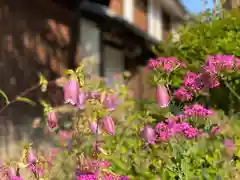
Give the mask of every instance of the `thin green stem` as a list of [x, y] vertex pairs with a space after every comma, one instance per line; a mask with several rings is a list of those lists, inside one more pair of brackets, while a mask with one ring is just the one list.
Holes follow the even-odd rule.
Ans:
[[240, 96], [231, 86], [225, 79], [224, 82], [226, 86], [235, 97], [240, 101]]

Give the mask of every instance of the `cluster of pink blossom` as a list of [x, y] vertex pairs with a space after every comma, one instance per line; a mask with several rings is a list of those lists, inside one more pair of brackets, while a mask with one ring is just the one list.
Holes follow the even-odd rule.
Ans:
[[197, 136], [198, 134], [198, 130], [190, 125], [189, 123], [185, 122], [178, 122], [174, 120], [170, 119], [169, 119], [165, 122], [160, 122], [155, 126], [155, 130], [156, 134], [158, 140], [163, 141], [169, 140], [167, 139], [170, 137], [172, 137], [176, 135], [181, 134], [185, 136], [187, 138], [193, 138]]
[[218, 74], [220, 72], [230, 71], [234, 71], [239, 70], [240, 64], [240, 60], [234, 56], [230, 55], [219, 55], [221, 54], [213, 56], [208, 56], [206, 60], [206, 62], [204, 66], [204, 69], [210, 73], [214, 74]]
[[153, 59], [149, 60], [148, 65], [149, 68], [154, 69], [160, 69], [166, 72], [170, 72], [176, 68], [179, 67], [185, 67], [184, 63], [181, 62], [174, 57], [158, 57], [157, 59]]
[[210, 116], [214, 114], [214, 112], [215, 111], [204, 108], [201, 104], [192, 104], [194, 105], [189, 105], [184, 107], [184, 114], [189, 117], [190, 116], [194, 116], [203, 117]]
[[[201, 134], [201, 130], [194, 127], [187, 122], [186, 123], [187, 118], [192, 117], [206, 117], [210, 116], [214, 114], [214, 112], [215, 111], [204, 108], [202, 105], [198, 104], [192, 104], [194, 105], [189, 105], [184, 107], [184, 111], [183, 114], [175, 115], [177, 116], [172, 116], [164, 122], [160, 122], [155, 126], [155, 130], [150, 125], [146, 125], [142, 131], [142, 135], [145, 141], [145, 143], [150, 144], [155, 144], [155, 142], [159, 140], [162, 141], [166, 141], [170, 137], [181, 134], [185, 136], [187, 138], [192, 138], [196, 137]], [[219, 127], [216, 126], [211, 129], [211, 134], [215, 134], [219, 131]]]
[[236, 56], [226, 55], [217, 55], [213, 56], [208, 56], [205, 63], [202, 68], [202, 69], [199, 74], [188, 72], [185, 75], [185, 77], [183, 83], [183, 87], [180, 87], [175, 93], [177, 99], [183, 101], [187, 101], [192, 99], [193, 94], [205, 89], [214, 88], [218, 87], [220, 84], [219, 79], [218, 77], [219, 73], [228, 72], [232, 72], [240, 69], [240, 60], [235, 57]]

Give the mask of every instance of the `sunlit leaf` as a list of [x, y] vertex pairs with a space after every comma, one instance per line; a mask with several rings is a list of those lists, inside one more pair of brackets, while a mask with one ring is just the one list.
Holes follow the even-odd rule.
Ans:
[[21, 97], [19, 96], [15, 98], [17, 99], [15, 100], [27, 103], [33, 106], [36, 106], [36, 103], [33, 101], [25, 97]]
[[9, 100], [6, 94], [3, 90], [0, 89], [0, 94], [4, 97], [6, 105], [7, 104], [9, 104]]

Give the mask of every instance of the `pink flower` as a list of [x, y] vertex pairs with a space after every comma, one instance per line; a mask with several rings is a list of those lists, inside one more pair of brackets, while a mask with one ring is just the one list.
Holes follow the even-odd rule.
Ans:
[[206, 109], [201, 105], [199, 104], [192, 104], [194, 105], [185, 106], [184, 109], [184, 114], [187, 116], [199, 116], [201, 117], [210, 116], [214, 114], [214, 111]]
[[146, 125], [143, 130], [142, 133], [143, 139], [144, 137], [145, 142], [152, 144], [154, 144], [156, 139], [155, 132], [153, 128], [149, 125]]
[[85, 101], [86, 97], [85, 92], [83, 92], [80, 88], [78, 96], [78, 100], [77, 105], [79, 109], [83, 110], [85, 107]]
[[192, 99], [192, 93], [191, 93], [186, 89], [187, 88], [181, 87], [179, 89], [175, 91], [175, 95], [176, 99], [177, 99], [181, 101], [188, 101]]
[[198, 92], [202, 87], [201, 83], [199, 82], [198, 81], [198, 75], [195, 73], [191, 72], [187, 72], [184, 79], [183, 83], [184, 85], [189, 91], [194, 92]]
[[18, 176], [13, 176], [12, 175], [11, 180], [22, 180], [24, 179]]
[[28, 156], [28, 163], [33, 164], [35, 164], [37, 160], [36, 155], [36, 153], [31, 149], [29, 149]]
[[64, 87], [64, 95], [65, 103], [69, 103], [73, 105], [76, 105], [78, 101], [79, 89], [79, 83], [75, 80], [69, 80], [68, 84]]
[[111, 94], [107, 94], [105, 98], [103, 104], [104, 102], [104, 104], [107, 109], [107, 110], [111, 111], [115, 110], [115, 109], [117, 105], [117, 100], [115, 95]]
[[54, 128], [58, 127], [58, 120], [56, 116], [56, 113], [54, 111], [50, 111], [49, 113], [48, 111], [48, 126], [50, 129], [54, 129]]
[[114, 134], [115, 136], [115, 125], [113, 120], [111, 116], [107, 116], [101, 120], [102, 125], [104, 130], [109, 134], [113, 136]]
[[[94, 133], [95, 134], [100, 133], [100, 130], [98, 126], [97, 128], [97, 124], [90, 121], [89, 122], [89, 127], [93, 134]], [[98, 131], [98, 132], [97, 133], [97, 131]]]
[[156, 89], [156, 97], [158, 105], [162, 108], [166, 108], [169, 104], [170, 102], [170, 98], [167, 88], [163, 85], [159, 85]]
[[211, 74], [205, 71], [203, 71], [199, 74], [198, 78], [200, 82], [201, 80], [202, 87], [207, 89], [212, 88], [217, 88], [220, 84], [219, 80], [217, 76], [213, 74]]

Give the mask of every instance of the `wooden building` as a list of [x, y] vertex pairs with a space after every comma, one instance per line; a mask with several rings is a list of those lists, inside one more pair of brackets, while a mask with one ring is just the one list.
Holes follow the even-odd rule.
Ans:
[[[90, 56], [94, 56], [97, 61], [95, 73], [98, 75], [111, 78], [113, 74], [119, 73], [125, 70], [133, 71], [133, 76], [129, 82], [129, 86], [134, 92], [135, 98], [143, 98], [144, 77], [138, 67], [144, 66], [149, 58], [155, 56], [151, 51], [152, 45], [156, 45], [168, 37], [169, 32], [175, 32], [176, 27], [180, 24], [189, 19], [189, 15], [178, 0], [20, 0], [0, 0], [0, 6], [0, 88], [7, 93], [10, 100], [14, 99], [21, 92], [22, 92], [38, 83], [38, 72], [43, 73], [49, 80], [54, 79], [63, 74], [64, 70], [77, 67], [81, 60]], [[0, 114], [0, 132], [1, 136], [0, 141], [0, 158], [2, 154], [16, 155], [16, 141], [26, 138], [31, 139], [35, 141], [39, 140], [39, 146], [42, 140], [42, 132], [36, 132], [31, 129], [32, 120], [37, 117], [41, 117], [40, 107], [32, 107], [19, 102], [11, 105]], [[53, 105], [57, 105], [62, 103], [57, 97], [61, 95], [61, 91], [50, 87], [48, 96], [51, 100]], [[38, 89], [28, 94], [28, 98], [38, 101], [42, 96]], [[0, 98], [0, 105], [4, 106], [4, 99]]]

